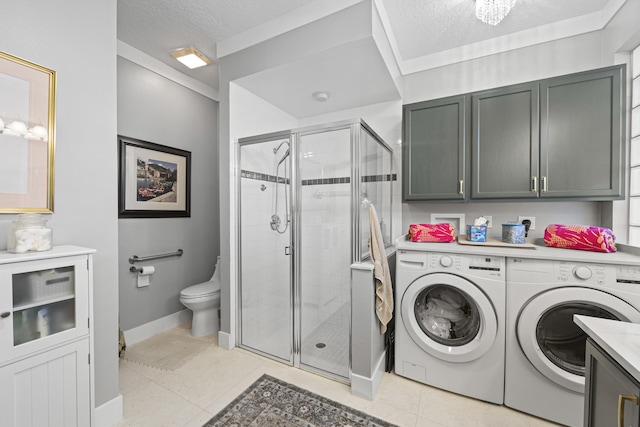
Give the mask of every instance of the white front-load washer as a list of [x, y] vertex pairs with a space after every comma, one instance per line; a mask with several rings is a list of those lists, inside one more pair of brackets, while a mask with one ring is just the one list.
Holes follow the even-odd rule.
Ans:
[[471, 397], [499, 404], [503, 404], [504, 388], [505, 304], [505, 258], [501, 257], [432, 252], [402, 249], [397, 252], [396, 273], [395, 372], [399, 375], [433, 386]]
[[507, 311], [505, 378], [505, 405], [530, 414], [569, 426], [582, 426], [584, 417], [585, 347], [587, 336], [572, 320], [576, 314], [640, 323], [640, 267], [530, 259], [507, 258]]

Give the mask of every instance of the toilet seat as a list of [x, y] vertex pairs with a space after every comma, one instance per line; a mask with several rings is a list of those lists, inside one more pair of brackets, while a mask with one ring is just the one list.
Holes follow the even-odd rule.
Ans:
[[184, 299], [189, 299], [204, 298], [219, 295], [220, 291], [220, 287], [215, 285], [217, 283], [209, 282], [202, 283], [190, 286], [182, 290], [179, 296]]

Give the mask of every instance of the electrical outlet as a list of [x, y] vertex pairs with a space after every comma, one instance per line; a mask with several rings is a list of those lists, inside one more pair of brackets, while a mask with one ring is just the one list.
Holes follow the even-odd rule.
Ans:
[[493, 226], [492, 216], [483, 215], [483, 216], [487, 221], [487, 228], [492, 228]]
[[524, 220], [529, 220], [531, 223], [529, 227], [529, 230], [534, 230], [535, 228], [535, 217], [531, 216], [518, 216], [518, 223], [522, 224]]

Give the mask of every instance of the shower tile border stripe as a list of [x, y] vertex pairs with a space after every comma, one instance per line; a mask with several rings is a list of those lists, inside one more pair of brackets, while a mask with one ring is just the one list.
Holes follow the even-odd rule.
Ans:
[[362, 176], [361, 178], [361, 182], [375, 182], [396, 181], [397, 179], [397, 174], [382, 174], [380, 175], [372, 175]]
[[346, 183], [350, 183], [350, 177], [337, 177], [335, 178], [328, 178], [312, 179], [302, 180], [301, 184], [304, 186], [319, 185], [342, 184]]
[[[272, 175], [246, 170], [241, 170], [241, 177], [261, 181], [272, 182], [276, 182], [276, 178], [279, 183], [289, 184], [290, 182], [289, 178], [281, 177], [277, 177]], [[302, 180], [301, 183], [304, 186], [341, 184], [350, 183], [351, 181], [350, 177], [337, 177], [335, 178], [323, 178]], [[361, 177], [361, 182], [376, 182], [397, 181], [397, 174], [382, 174], [380, 175], [370, 175]]]
[[276, 182], [277, 179], [279, 183], [290, 184], [289, 178], [281, 177], [277, 177], [272, 175], [256, 172], [245, 170], [241, 170], [241, 178], [253, 179], [254, 180], [270, 182]]

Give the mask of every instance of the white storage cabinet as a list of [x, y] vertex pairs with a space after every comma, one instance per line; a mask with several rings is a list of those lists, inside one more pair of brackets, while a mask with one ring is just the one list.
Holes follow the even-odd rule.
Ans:
[[93, 350], [92, 287], [92, 249], [70, 246], [57, 246], [48, 252], [16, 254], [0, 251], [0, 413], [2, 426], [31, 427], [85, 427], [94, 425], [94, 378], [91, 356]]

